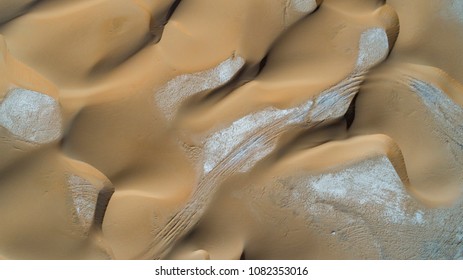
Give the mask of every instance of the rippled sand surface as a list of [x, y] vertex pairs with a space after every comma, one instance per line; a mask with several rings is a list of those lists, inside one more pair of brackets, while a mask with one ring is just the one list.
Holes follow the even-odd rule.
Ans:
[[463, 0], [79, 0], [0, 0], [0, 258], [9, 259], [463, 259], [463, 36]]

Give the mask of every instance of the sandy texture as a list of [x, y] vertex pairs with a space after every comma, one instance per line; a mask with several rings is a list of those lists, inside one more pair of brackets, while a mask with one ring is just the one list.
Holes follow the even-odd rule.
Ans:
[[463, 1], [454, 0], [233, 0], [59, 0], [16, 1], [2, 0], [0, 6], [0, 257], [9, 259], [463, 259], [463, 68]]

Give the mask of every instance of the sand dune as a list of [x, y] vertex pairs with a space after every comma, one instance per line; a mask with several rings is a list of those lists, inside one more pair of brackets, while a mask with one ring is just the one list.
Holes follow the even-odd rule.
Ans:
[[2, 1], [0, 6], [0, 259], [463, 259], [463, 219], [461, 215], [463, 179], [463, 90], [462, 21], [463, 2], [455, 0], [390, 0], [250, 0], [162, 0]]

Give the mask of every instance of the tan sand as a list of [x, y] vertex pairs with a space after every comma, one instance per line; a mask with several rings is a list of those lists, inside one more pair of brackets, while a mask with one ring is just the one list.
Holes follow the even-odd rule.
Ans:
[[458, 0], [235, 0], [81, 0], [0, 1], [0, 259], [463, 259], [463, 200], [463, 54], [463, 3]]

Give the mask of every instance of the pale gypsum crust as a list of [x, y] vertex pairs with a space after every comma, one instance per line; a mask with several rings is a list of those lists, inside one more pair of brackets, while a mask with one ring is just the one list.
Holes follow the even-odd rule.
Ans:
[[73, 205], [73, 212], [76, 217], [81, 229], [83, 234], [87, 234], [93, 224], [95, 213], [98, 197], [99, 192], [97, 188], [88, 181], [80, 176], [74, 175], [69, 175], [67, 178], [67, 182]]
[[[463, 143], [463, 124], [460, 123], [463, 118], [463, 108], [454, 102], [440, 89], [429, 83], [410, 77], [410, 86], [414, 93], [416, 93], [432, 115], [434, 119], [438, 122], [437, 129], [442, 136], [448, 139], [454, 154], [458, 155], [462, 153]], [[457, 156], [456, 159], [463, 167], [463, 160]]]
[[[401, 224], [405, 223], [418, 224], [424, 223], [424, 215], [422, 211], [418, 210], [411, 212], [407, 212], [405, 201], [414, 199], [407, 192], [400, 178], [387, 156], [379, 156], [370, 158], [347, 167], [339, 171], [322, 174], [299, 179], [299, 184], [306, 186], [310, 199], [306, 204], [307, 210], [313, 212], [317, 210], [310, 207], [318, 200], [329, 201], [333, 203], [342, 204], [346, 205], [355, 212], [362, 212], [366, 216], [368, 209], [373, 209], [389, 223]], [[295, 191], [292, 198], [297, 199], [298, 195]]]
[[43, 144], [55, 141], [61, 137], [62, 127], [61, 113], [59, 104], [50, 96], [30, 90], [16, 88], [9, 91], [0, 106], [0, 125], [6, 129], [21, 140], [37, 144]]
[[[383, 155], [373, 155], [363, 160], [357, 161], [338, 169], [317, 174], [289, 176], [281, 178], [276, 181], [279, 186], [276, 196], [282, 207], [303, 211], [309, 227], [313, 230], [319, 226], [325, 230], [326, 218], [332, 219], [332, 229], [341, 231], [346, 224], [359, 226], [359, 222], [369, 225], [366, 229], [374, 238], [373, 247], [382, 259], [457, 259], [463, 257], [463, 225], [460, 217], [461, 201], [453, 208], [426, 208], [415, 200], [406, 190], [404, 183], [400, 178], [392, 162], [393, 158]], [[357, 232], [349, 231], [343, 235], [359, 242]], [[324, 220], [321, 224], [317, 226], [316, 221]], [[338, 245], [345, 246], [345, 239]], [[342, 217], [348, 218], [353, 220], [348, 222]], [[281, 186], [286, 190], [281, 192]]]
[[291, 2], [291, 7], [298, 12], [309, 13], [313, 11], [317, 8], [317, 4], [315, 0], [290, 0]]
[[356, 64], [357, 70], [360, 71], [365, 70], [371, 68], [377, 64], [382, 61], [387, 57], [389, 50], [389, 45], [388, 38], [387, 34], [385, 30], [381, 28], [372, 28], [365, 31], [361, 34], [359, 45], [359, 52]]
[[219, 87], [230, 81], [243, 66], [245, 62], [244, 59], [238, 56], [233, 56], [222, 62], [214, 68], [190, 74], [185, 74], [178, 76], [171, 80], [157, 92], [155, 94], [155, 101], [166, 117], [166, 118], [170, 120], [174, 118], [181, 103], [193, 95], [203, 91]]

